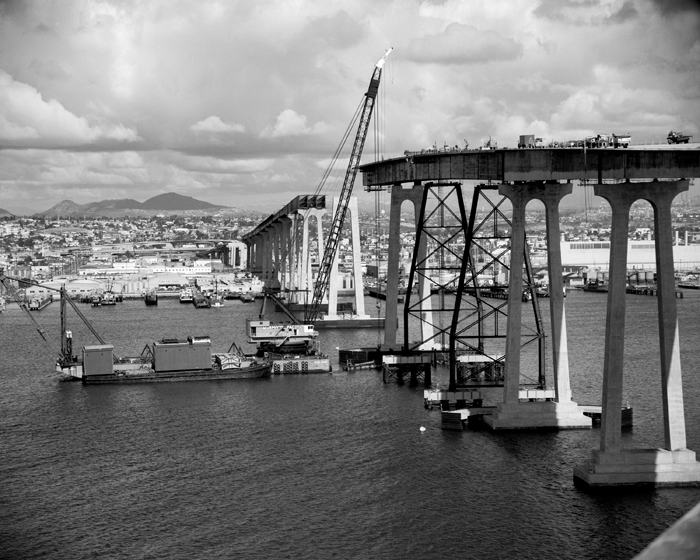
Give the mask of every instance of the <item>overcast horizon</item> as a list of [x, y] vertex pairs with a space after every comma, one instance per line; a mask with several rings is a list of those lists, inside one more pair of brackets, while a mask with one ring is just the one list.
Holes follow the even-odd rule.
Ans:
[[[169, 191], [217, 204], [251, 210], [274, 211], [299, 194], [313, 193], [367, 88], [375, 64], [390, 46], [394, 49], [385, 65], [374, 121], [367, 138], [362, 163], [438, 144], [479, 146], [491, 136], [501, 146], [516, 146], [519, 134], [533, 134], [548, 140], [567, 140], [603, 132], [630, 132], [633, 142], [664, 142], [669, 129], [700, 137], [700, 10], [695, 0], [517, 0], [482, 2], [447, 0], [257, 1], [0, 1], [0, 207], [12, 212], [43, 211], [65, 199], [81, 204], [108, 199], [134, 198], [140, 202]], [[357, 180], [355, 191], [362, 206], [372, 202]]]

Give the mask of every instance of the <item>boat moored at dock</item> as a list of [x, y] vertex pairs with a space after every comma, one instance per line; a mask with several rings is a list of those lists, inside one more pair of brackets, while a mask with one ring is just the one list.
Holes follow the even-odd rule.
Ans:
[[145, 305], [149, 306], [153, 306], [158, 304], [158, 295], [156, 291], [154, 290], [149, 290], [144, 296]]
[[45, 296], [37, 297], [30, 300], [28, 305], [28, 309], [32, 311], [38, 311], [43, 309], [47, 307], [51, 302], [52, 304], [53, 299], [51, 295], [47, 295]]
[[179, 295], [179, 303], [192, 303], [194, 298], [194, 294], [192, 288], [188, 287], [180, 290]]

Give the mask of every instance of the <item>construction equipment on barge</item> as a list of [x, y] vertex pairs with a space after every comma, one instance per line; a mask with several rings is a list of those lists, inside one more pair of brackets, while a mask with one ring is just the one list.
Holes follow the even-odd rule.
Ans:
[[[140, 356], [114, 357], [112, 345], [106, 343], [69, 296], [65, 287], [58, 288], [42, 287], [60, 293], [60, 321], [61, 345], [59, 349], [32, 315], [24, 302], [17, 298], [20, 308], [26, 311], [42, 338], [57, 354], [56, 371], [64, 375], [64, 380], [79, 380], [86, 384], [143, 383], [173, 381], [241, 379], [270, 376], [273, 362], [264, 357], [246, 356], [234, 342], [226, 353], [212, 353], [210, 337], [190, 337], [184, 340], [176, 339], [166, 339], [146, 345]], [[67, 327], [67, 305], [72, 308], [100, 344], [83, 346], [79, 355], [74, 353], [73, 334]], [[38, 286], [39, 284], [30, 280], [7, 277], [0, 268], [0, 281], [10, 294], [17, 292], [10, 281], [20, 281]]]

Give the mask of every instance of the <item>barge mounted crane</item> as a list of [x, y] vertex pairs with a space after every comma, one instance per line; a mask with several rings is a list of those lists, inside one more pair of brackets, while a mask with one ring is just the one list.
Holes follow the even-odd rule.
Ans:
[[[368, 87], [361, 104], [362, 108], [354, 118], [359, 114], [359, 122], [344, 178], [338, 202], [324, 247], [311, 301], [305, 310], [303, 322], [296, 317], [272, 291], [265, 292], [259, 321], [247, 320], [248, 343], [258, 344], [258, 355], [266, 355], [272, 360], [274, 373], [315, 373], [333, 371], [328, 356], [320, 352], [317, 339], [318, 332], [314, 330], [314, 324], [318, 318], [323, 300], [328, 290], [331, 271], [336, 256], [341, 234], [364, 146], [380, 83], [382, 70], [388, 56], [393, 49], [390, 48], [375, 65]], [[291, 323], [274, 322], [263, 320], [265, 306], [268, 296], [291, 318]], [[334, 157], [334, 161], [348, 137], [346, 133]], [[321, 190], [328, 175], [327, 170], [317, 190]], [[349, 132], [355, 119], [348, 127]]]
[[[8, 277], [0, 267], [0, 281], [10, 294], [16, 291], [12, 281], [19, 281], [35, 285], [60, 294], [61, 346], [59, 350], [44, 329], [32, 315], [24, 302], [17, 298], [20, 308], [25, 311], [43, 339], [57, 354], [56, 371], [64, 375], [64, 380], [79, 380], [86, 384], [144, 383], [171, 381], [245, 379], [271, 376], [272, 362], [264, 357], [246, 356], [234, 342], [226, 353], [212, 353], [211, 342], [208, 336], [191, 336], [184, 340], [176, 339], [166, 339], [146, 345], [141, 355], [130, 357], [117, 357], [113, 355], [114, 346], [107, 344], [70, 297], [65, 287], [57, 288], [42, 285], [32, 280]], [[74, 353], [72, 332], [67, 328], [67, 308], [69, 304], [100, 344], [83, 346], [80, 356]]]
[[370, 123], [371, 118], [379, 88], [383, 67], [389, 54], [394, 49], [390, 48], [376, 64], [364, 99], [358, 126], [335, 213], [325, 245], [317, 277], [315, 282], [312, 300], [306, 311], [304, 319], [306, 323], [314, 323], [318, 317], [323, 299], [328, 289], [330, 275], [337, 252], [341, 232], [347, 212], [348, 207]]

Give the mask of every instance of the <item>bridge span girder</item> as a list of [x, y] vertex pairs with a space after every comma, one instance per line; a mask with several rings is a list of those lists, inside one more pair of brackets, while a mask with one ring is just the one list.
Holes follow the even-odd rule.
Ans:
[[632, 148], [622, 149], [540, 148], [534, 149], [506, 149], [488, 150], [407, 152], [405, 156], [366, 164], [360, 167], [365, 187], [385, 186], [416, 181], [458, 180], [492, 181], [500, 183], [523, 181], [571, 181], [584, 179], [599, 182], [612, 179], [619, 180], [680, 179], [700, 176], [700, 149], [681, 149], [675, 148], [653, 149]]

